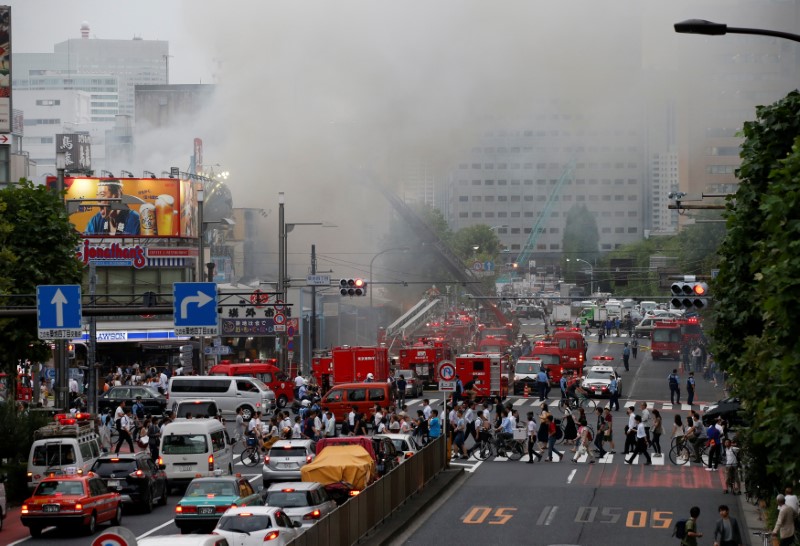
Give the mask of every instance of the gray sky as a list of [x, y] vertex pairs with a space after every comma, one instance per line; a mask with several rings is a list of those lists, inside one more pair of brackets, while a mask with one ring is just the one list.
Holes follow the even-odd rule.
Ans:
[[[189, 2], [181, 0], [144, 0], [132, 1], [110, 0], [77, 0], [70, 2], [59, 0], [0, 0], [0, 4], [12, 6], [13, 49], [18, 52], [52, 52], [55, 44], [71, 38], [80, 38], [80, 28], [83, 21], [87, 21], [91, 28], [90, 37], [108, 39], [131, 39], [136, 36], [146, 39], [169, 41], [170, 55], [170, 83], [211, 83], [212, 63], [209, 56], [197, 53], [198, 44], [189, 22], [193, 11], [209, 8], [213, 4], [205, 0]], [[223, 4], [213, 3], [218, 7]]]

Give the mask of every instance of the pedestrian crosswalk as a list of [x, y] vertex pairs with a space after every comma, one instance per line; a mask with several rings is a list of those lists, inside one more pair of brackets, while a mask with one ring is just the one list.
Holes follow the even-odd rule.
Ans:
[[[658, 409], [662, 411], [674, 411], [687, 412], [693, 409], [702, 412], [707, 411], [711, 406], [706, 403], [697, 403], [690, 405], [685, 403], [675, 404], [663, 401], [625, 399], [619, 401], [621, 412], [625, 407], [634, 406], [639, 409], [642, 402], [646, 402], [649, 410]], [[509, 396], [505, 403], [522, 412], [522, 408], [533, 409], [538, 413], [543, 402], [535, 397], [529, 397]], [[410, 414], [415, 415], [417, 408], [421, 410], [423, 399], [414, 399], [405, 401]], [[559, 407], [560, 399], [553, 398], [544, 401], [547, 405], [550, 412], [556, 414], [563, 413]], [[604, 409], [610, 406], [610, 401], [606, 399], [593, 399], [595, 406]], [[440, 397], [437, 401], [433, 396], [429, 399], [433, 408], [441, 409], [442, 401]], [[436, 396], [441, 396], [437, 392]]]

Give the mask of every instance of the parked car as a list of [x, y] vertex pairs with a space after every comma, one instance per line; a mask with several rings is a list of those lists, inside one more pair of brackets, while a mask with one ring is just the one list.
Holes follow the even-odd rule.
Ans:
[[377, 434], [372, 438], [388, 438], [394, 445], [401, 457], [401, 462], [411, 457], [418, 452], [421, 448], [416, 439], [411, 434], [395, 433], [388, 433], [386, 434]]
[[279, 440], [272, 445], [264, 459], [264, 463], [262, 467], [262, 481], [265, 486], [271, 482], [278, 481], [299, 481], [301, 477], [301, 468], [316, 457], [315, 443], [308, 439], [294, 439], [290, 440]]
[[284, 546], [290, 543], [300, 534], [299, 527], [281, 508], [266, 506], [232, 507], [223, 514], [213, 532], [227, 539], [230, 545], [243, 546], [261, 546], [265, 544], [272, 546]]
[[175, 524], [183, 535], [198, 530], [209, 532], [216, 526], [224, 512], [233, 505], [251, 508], [255, 506], [264, 505], [261, 495], [256, 492], [248, 480], [238, 475], [234, 476], [221, 476], [196, 478], [189, 483], [184, 496], [175, 507]]
[[264, 500], [266, 506], [279, 507], [295, 522], [305, 527], [309, 527], [326, 515], [336, 509], [337, 505], [329, 496], [325, 488], [318, 482], [298, 482], [275, 483], [262, 492]]
[[414, 370], [397, 370], [398, 377], [401, 376], [405, 377], [406, 385], [405, 394], [406, 398], [420, 398], [423, 394], [424, 390], [422, 381]]
[[45, 527], [55, 526], [61, 529], [81, 529], [89, 535], [95, 534], [98, 523], [110, 522], [112, 526], [120, 525], [122, 518], [121, 498], [119, 493], [109, 491], [98, 476], [90, 472], [86, 474], [45, 478], [38, 484], [31, 497], [25, 500], [21, 508], [20, 518], [22, 525], [27, 526], [32, 537], [39, 537]]
[[136, 401], [136, 396], [141, 396], [146, 415], [154, 415], [161, 416], [166, 413], [167, 403], [167, 398], [163, 395], [159, 393], [157, 389], [147, 386], [119, 386], [110, 388], [111, 389], [98, 398], [97, 404], [99, 413], [114, 412], [119, 405], [121, 401], [125, 401], [126, 407], [131, 408]]
[[155, 503], [166, 506], [168, 494], [167, 479], [165, 472], [157, 467], [151, 458], [149, 453], [140, 452], [138, 453], [121, 453], [117, 455], [105, 455], [96, 460], [91, 470], [101, 478], [109, 490], [120, 493], [122, 502], [140, 507], [146, 512], [151, 512]]

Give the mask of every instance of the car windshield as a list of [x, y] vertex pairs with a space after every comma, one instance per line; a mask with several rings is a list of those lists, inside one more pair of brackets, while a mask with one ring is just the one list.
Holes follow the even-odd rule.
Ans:
[[544, 365], [556, 365], [560, 363], [560, 359], [559, 355], [542, 354], [538, 355], [533, 355], [541, 360]]
[[201, 434], [170, 434], [163, 438], [161, 448], [162, 454], [202, 454], [207, 452], [207, 448], [206, 437]]
[[237, 533], [251, 533], [271, 528], [272, 526], [270, 517], [266, 515], [240, 514], [224, 516], [219, 520], [217, 529]]
[[656, 328], [653, 332], [653, 336], [652, 338], [654, 342], [668, 342], [677, 343], [681, 341], [681, 331], [677, 328], [670, 328], [662, 329]]
[[599, 371], [590, 369], [586, 375], [586, 380], [610, 380], [610, 371]]
[[289, 508], [310, 506], [312, 504], [309, 491], [285, 491], [281, 490], [269, 492], [266, 501], [266, 505], [284, 508]]
[[128, 474], [136, 471], [137, 469], [136, 461], [131, 459], [101, 459], [96, 461], [91, 470], [103, 477], [113, 474], [117, 475]]
[[185, 497], [198, 497], [221, 496], [238, 496], [234, 483], [227, 481], [220, 481], [205, 480], [197, 482], [191, 482], [187, 488]]
[[33, 495], [35, 496], [75, 495], [83, 495], [83, 484], [81, 481], [73, 480], [51, 480], [40, 483]]
[[197, 402], [183, 403], [179, 405], [176, 414], [176, 418], [184, 418], [189, 414], [195, 418], [215, 417], [217, 413], [216, 403], [212, 401], [199, 401]]
[[517, 361], [515, 369], [517, 374], [537, 374], [541, 366], [541, 362], [535, 361], [537, 362], [523, 361]]
[[392, 442], [397, 450], [400, 451], [407, 451], [411, 449], [406, 445], [406, 442], [402, 439], [392, 439]]

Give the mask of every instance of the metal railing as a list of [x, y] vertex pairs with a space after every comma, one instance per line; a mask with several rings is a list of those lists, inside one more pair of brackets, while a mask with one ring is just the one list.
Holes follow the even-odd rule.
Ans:
[[446, 467], [444, 437], [440, 437], [428, 444], [420, 451], [319, 521], [289, 544], [293, 546], [347, 546], [354, 544], [371, 530], [382, 522], [432, 478]]

